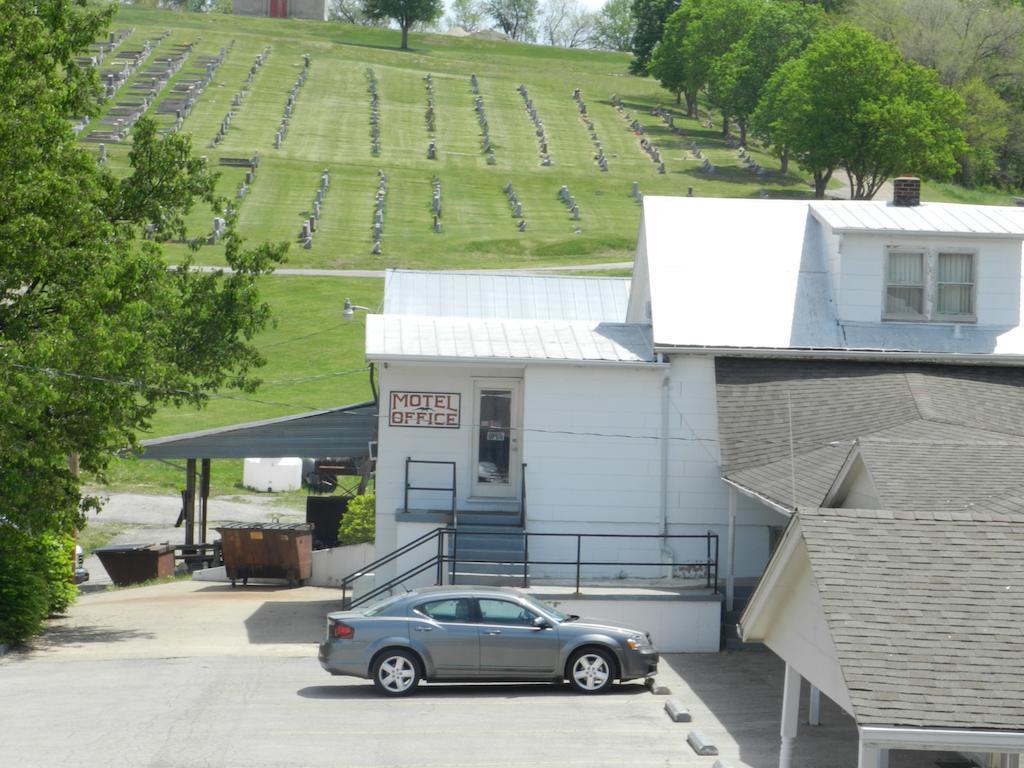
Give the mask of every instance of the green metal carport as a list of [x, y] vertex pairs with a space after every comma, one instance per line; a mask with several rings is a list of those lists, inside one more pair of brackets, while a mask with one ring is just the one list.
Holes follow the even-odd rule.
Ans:
[[[352, 458], [357, 464], [372, 461], [377, 433], [378, 405], [374, 401], [331, 409], [147, 440], [141, 443], [143, 451], [139, 458], [161, 460], [186, 459], [186, 486], [183, 496], [185, 519], [185, 546], [195, 545], [195, 524], [199, 523], [199, 543], [205, 543], [211, 459], [256, 457], [263, 458], [299, 457], [306, 458]], [[200, 469], [197, 477], [197, 462]]]

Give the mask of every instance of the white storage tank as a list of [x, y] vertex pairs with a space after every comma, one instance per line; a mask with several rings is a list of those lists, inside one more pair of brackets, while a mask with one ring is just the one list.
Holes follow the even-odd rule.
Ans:
[[302, 459], [295, 457], [283, 458], [246, 458], [244, 462], [243, 477], [243, 485], [250, 489], [263, 492], [282, 492], [300, 489], [302, 480]]

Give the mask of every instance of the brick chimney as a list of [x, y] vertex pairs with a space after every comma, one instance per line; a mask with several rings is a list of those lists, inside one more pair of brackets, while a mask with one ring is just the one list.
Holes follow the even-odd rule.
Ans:
[[911, 207], [920, 205], [920, 194], [921, 182], [919, 178], [910, 176], [903, 176], [893, 179], [894, 189], [892, 205], [902, 207]]

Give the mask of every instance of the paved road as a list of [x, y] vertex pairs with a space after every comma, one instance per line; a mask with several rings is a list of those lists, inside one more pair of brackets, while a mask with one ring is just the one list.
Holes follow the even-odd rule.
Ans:
[[[659, 679], [693, 713], [693, 724], [672, 724], [663, 711], [664, 700], [637, 683], [617, 687], [607, 695], [586, 698], [558, 685], [425, 685], [408, 699], [394, 700], [377, 697], [370, 682], [328, 677], [315, 660], [315, 646], [324, 628], [324, 613], [337, 605], [337, 591], [315, 588], [228, 587], [191, 581], [85, 595], [66, 618], [56, 619], [31, 650], [0, 656], [0, 766], [100, 768], [316, 768], [405, 766], [423, 768], [569, 768], [573, 767], [710, 768], [714, 758], [696, 756], [686, 743], [686, 733], [695, 727], [714, 739], [727, 765], [767, 767], [776, 765], [782, 665], [772, 653], [760, 652], [669, 656], [663, 662]], [[802, 729], [793, 768], [853, 768], [857, 765], [853, 721], [823, 699], [823, 725]], [[933, 766], [935, 756], [902, 754], [893, 758], [893, 768]]]

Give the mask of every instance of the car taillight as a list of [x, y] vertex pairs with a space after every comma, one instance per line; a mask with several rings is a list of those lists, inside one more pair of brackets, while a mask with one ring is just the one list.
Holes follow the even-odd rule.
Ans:
[[332, 634], [335, 639], [342, 639], [349, 640], [354, 638], [354, 628], [342, 622], [335, 622], [332, 629]]

